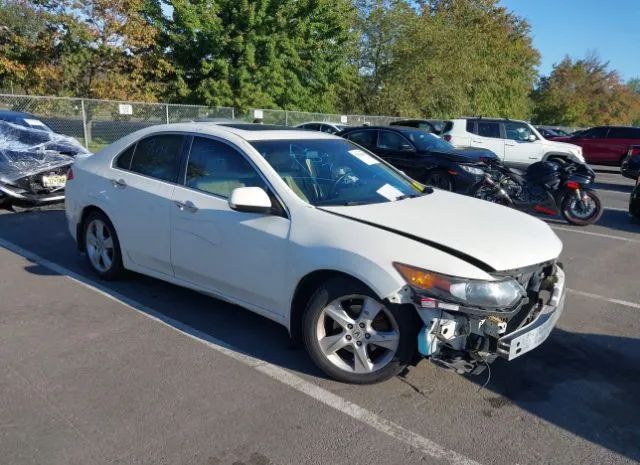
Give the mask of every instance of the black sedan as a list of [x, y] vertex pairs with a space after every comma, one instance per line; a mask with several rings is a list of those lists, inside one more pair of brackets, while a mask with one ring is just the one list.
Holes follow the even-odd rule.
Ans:
[[629, 213], [635, 218], [640, 220], [640, 177], [638, 177], [635, 187], [631, 194], [629, 206]]
[[456, 148], [442, 139], [419, 129], [407, 127], [394, 126], [392, 127], [367, 127], [349, 128], [339, 134], [376, 154], [417, 181], [439, 188], [466, 194], [484, 177], [484, 160], [497, 157], [493, 152], [483, 149]]
[[640, 175], [640, 150], [636, 150], [636, 151], [629, 154], [623, 161], [621, 167], [621, 173], [626, 177], [633, 179], [637, 179]]

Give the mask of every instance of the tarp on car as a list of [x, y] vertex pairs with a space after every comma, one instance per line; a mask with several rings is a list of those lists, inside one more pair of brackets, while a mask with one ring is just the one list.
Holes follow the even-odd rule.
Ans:
[[25, 127], [0, 120], [0, 182], [10, 183], [21, 178], [70, 164], [76, 155], [85, 154], [91, 154], [74, 139], [70, 137], [48, 131]]

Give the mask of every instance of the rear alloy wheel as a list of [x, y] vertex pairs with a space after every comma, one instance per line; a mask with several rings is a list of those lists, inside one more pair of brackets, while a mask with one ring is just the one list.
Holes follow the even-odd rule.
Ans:
[[415, 311], [411, 308], [389, 305], [380, 302], [367, 287], [356, 281], [345, 278], [335, 278], [323, 285], [311, 298], [304, 317], [304, 340], [307, 350], [314, 361], [326, 374], [340, 381], [362, 384], [374, 383], [388, 379], [399, 373], [412, 359], [415, 352], [415, 343], [418, 325]]
[[436, 170], [429, 172], [425, 177], [423, 182], [427, 185], [444, 190], [451, 191], [453, 190], [453, 178], [450, 174], [443, 170]]
[[112, 280], [118, 278], [121, 274], [123, 270], [121, 255], [118, 239], [112, 224], [104, 214], [100, 212], [92, 212], [85, 221], [84, 232], [84, 246], [86, 255], [89, 263], [95, 273], [102, 278], [108, 280]]

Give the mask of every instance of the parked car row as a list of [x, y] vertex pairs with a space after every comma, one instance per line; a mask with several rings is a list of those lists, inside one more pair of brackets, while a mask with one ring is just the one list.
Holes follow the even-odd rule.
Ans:
[[[91, 156], [77, 159], [68, 176], [65, 207], [69, 230], [95, 273], [103, 279], [118, 279], [126, 268], [230, 301], [284, 325], [295, 339], [301, 342], [316, 365], [331, 377], [350, 383], [372, 383], [390, 378], [423, 356], [460, 373], [478, 373], [499, 357], [510, 361], [536, 348], [549, 336], [565, 306], [565, 274], [558, 260], [563, 244], [547, 224], [529, 215], [485, 201], [424, 186], [359, 144], [366, 139], [390, 161], [404, 152], [429, 159], [462, 157], [458, 164], [472, 168], [488, 152], [454, 149], [442, 139], [415, 128], [393, 127], [349, 128], [345, 138], [320, 132], [247, 124], [190, 123], [151, 127], [129, 135]], [[426, 173], [434, 160], [404, 168]]]

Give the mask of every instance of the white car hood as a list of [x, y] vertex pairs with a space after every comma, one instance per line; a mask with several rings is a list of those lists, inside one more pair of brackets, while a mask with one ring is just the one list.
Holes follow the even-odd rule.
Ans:
[[355, 206], [329, 206], [321, 209], [405, 235], [413, 236], [447, 252], [460, 254], [486, 265], [496, 271], [507, 271], [556, 259], [562, 251], [562, 242], [546, 223], [531, 216], [507, 207], [476, 199], [435, 189], [433, 193], [416, 198], [384, 203]]
[[580, 151], [581, 148], [577, 145], [558, 141], [554, 141], [545, 139], [545, 144], [547, 147], [563, 151], [567, 151], [575, 153]]

